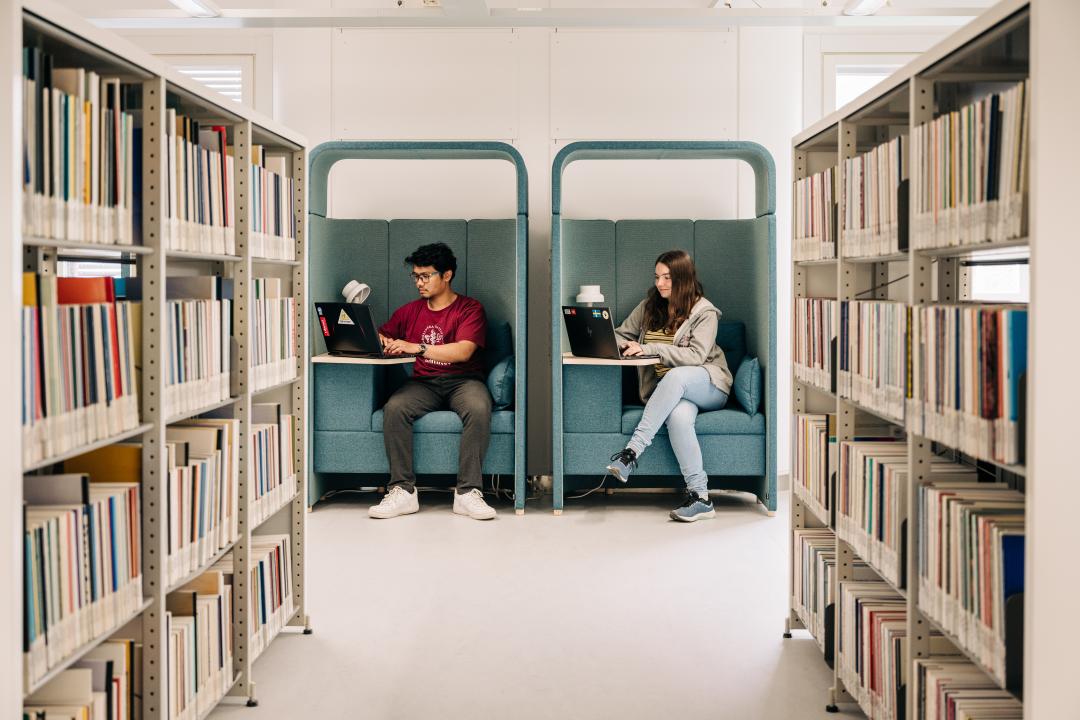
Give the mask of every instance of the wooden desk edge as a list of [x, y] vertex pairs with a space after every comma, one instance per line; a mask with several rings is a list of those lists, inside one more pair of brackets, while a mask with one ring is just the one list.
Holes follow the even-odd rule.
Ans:
[[386, 358], [338, 356], [327, 354], [319, 354], [311, 357], [311, 362], [315, 363], [334, 364], [359, 364], [382, 365], [407, 364], [415, 362], [415, 357], [410, 356], [394, 358]]

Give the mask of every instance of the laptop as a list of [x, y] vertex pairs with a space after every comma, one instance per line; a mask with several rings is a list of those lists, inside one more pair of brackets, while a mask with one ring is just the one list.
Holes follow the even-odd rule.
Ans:
[[620, 352], [609, 307], [562, 306], [563, 318], [572, 353], [576, 357], [588, 357], [612, 360], [623, 360], [660, 359], [655, 355], [644, 355], [625, 357]]
[[331, 355], [374, 358], [401, 357], [384, 353], [371, 313], [370, 307], [356, 303], [316, 302], [315, 309], [328, 351]]

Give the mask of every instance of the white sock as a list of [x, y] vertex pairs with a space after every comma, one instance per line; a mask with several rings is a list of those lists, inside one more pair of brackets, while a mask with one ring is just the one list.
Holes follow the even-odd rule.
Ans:
[[698, 497], [705, 503], [709, 503], [710, 501], [708, 491], [702, 492], [697, 492]]

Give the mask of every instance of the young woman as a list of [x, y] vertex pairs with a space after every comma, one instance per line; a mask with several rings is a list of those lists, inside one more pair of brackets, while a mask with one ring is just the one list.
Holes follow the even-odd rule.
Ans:
[[653, 355], [660, 357], [656, 365], [638, 367], [640, 396], [646, 407], [627, 447], [612, 456], [608, 471], [622, 482], [626, 482], [639, 457], [651, 443], [662, 424], [667, 423], [669, 438], [687, 486], [687, 495], [683, 503], [669, 513], [673, 519], [687, 523], [716, 515], [708, 496], [707, 479], [695, 427], [697, 412], [720, 410], [726, 403], [733, 383], [723, 351], [715, 344], [720, 312], [704, 295], [692, 258], [684, 251], [672, 250], [662, 254], [656, 259], [654, 285], [645, 298], [616, 330], [624, 356]]

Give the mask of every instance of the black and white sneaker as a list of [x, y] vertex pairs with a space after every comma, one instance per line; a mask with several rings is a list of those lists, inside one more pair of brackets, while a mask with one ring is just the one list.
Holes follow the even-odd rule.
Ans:
[[638, 463], [636, 453], [633, 449], [628, 447], [616, 453], [611, 458], [611, 463], [606, 467], [608, 473], [616, 477], [621, 483], [627, 483], [632, 470], [637, 468]]

